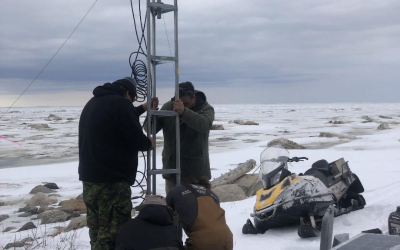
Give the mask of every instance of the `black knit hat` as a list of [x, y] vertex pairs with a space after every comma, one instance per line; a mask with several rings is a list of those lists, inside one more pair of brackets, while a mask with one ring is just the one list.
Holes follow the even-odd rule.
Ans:
[[129, 90], [130, 94], [132, 98], [132, 100], [135, 100], [137, 96], [136, 92], [136, 88], [137, 84], [135, 80], [133, 78], [129, 77], [125, 77], [125, 78], [120, 79], [112, 83], [113, 84], [119, 86], [121, 86]]

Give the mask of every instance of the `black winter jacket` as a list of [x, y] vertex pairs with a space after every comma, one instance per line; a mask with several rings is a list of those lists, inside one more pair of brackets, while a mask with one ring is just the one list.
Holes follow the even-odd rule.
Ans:
[[139, 120], [139, 116], [145, 111], [141, 105], [135, 108], [129, 100], [125, 98], [121, 89], [117, 86], [107, 83], [102, 86], [96, 87], [93, 92], [94, 95], [85, 106], [80, 117], [79, 128], [79, 180], [88, 182], [101, 183], [105, 183], [125, 181], [132, 185], [135, 181], [138, 162], [138, 151], [145, 151], [151, 148], [151, 142], [143, 132]]
[[172, 216], [172, 211], [168, 211], [167, 206], [157, 205], [148, 205], [143, 207], [138, 216], [129, 220], [120, 227], [117, 235], [116, 246], [115, 250], [134, 250], [169, 249], [184, 250], [180, 234], [176, 227], [174, 226]]

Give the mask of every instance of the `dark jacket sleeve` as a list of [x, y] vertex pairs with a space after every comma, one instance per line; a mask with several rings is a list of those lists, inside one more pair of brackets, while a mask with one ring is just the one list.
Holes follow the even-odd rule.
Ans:
[[145, 111], [146, 113], [146, 111], [143, 106], [144, 105], [140, 105], [136, 107], [135, 108], [136, 113], [137, 112], [139, 116], [143, 114]]
[[201, 133], [207, 133], [211, 128], [212, 124], [214, 120], [214, 110], [210, 105], [209, 108], [200, 113], [197, 113], [187, 108], [185, 108], [185, 110], [181, 118], [181, 121], [198, 132]]
[[129, 148], [136, 149], [141, 151], [145, 151], [151, 149], [151, 142], [149, 138], [143, 133], [142, 128], [139, 122], [139, 116], [135, 109], [132, 105], [128, 100], [124, 100], [121, 104], [122, 107], [119, 110], [120, 128], [124, 136], [126, 144]]

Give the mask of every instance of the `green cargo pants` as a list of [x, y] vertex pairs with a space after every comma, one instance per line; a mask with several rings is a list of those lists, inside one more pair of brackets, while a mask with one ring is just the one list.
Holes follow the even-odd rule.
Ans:
[[87, 223], [89, 230], [90, 242], [92, 250], [107, 250], [115, 248], [115, 243], [118, 230], [121, 225], [131, 218], [132, 203], [131, 202], [131, 191], [130, 186], [127, 182], [109, 183], [99, 183], [83, 182], [83, 198], [87, 208]]

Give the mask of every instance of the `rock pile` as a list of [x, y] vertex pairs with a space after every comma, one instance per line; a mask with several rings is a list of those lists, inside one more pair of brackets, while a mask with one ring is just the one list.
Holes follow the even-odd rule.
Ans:
[[262, 186], [261, 182], [257, 174], [246, 174], [254, 168], [256, 164], [255, 160], [252, 159], [240, 164], [234, 169], [211, 181], [212, 190], [219, 198], [220, 202], [228, 202], [242, 200], [250, 196], [253, 196]]

